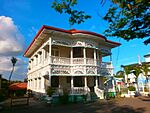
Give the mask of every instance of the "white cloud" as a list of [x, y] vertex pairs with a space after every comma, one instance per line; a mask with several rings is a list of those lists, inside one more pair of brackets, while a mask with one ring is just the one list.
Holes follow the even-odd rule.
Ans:
[[27, 65], [26, 61], [24, 61], [22, 57], [18, 57], [21, 55], [22, 55], [24, 48], [24, 39], [23, 35], [22, 35], [17, 27], [14, 23], [12, 18], [4, 16], [0, 16], [0, 75], [1, 73], [3, 77], [7, 79], [9, 78], [9, 75], [12, 69], [11, 57], [13, 56], [17, 57], [18, 60], [16, 64], [14, 72], [12, 78], [14, 80], [20, 80], [24, 79], [27, 71], [27, 68], [26, 70]]
[[14, 56], [19, 55], [22, 51], [23, 53], [23, 46], [24, 38], [23, 36], [19, 31], [17, 27], [14, 23], [12, 19], [13, 18], [2, 16], [0, 16], [0, 55], [3, 56], [11, 56], [9, 55]]

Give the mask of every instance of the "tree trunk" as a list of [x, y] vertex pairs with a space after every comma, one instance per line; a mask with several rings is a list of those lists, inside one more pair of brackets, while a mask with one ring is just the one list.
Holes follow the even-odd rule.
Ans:
[[10, 82], [14, 69], [14, 65], [13, 67], [9, 77], [9, 84], [10, 86]]

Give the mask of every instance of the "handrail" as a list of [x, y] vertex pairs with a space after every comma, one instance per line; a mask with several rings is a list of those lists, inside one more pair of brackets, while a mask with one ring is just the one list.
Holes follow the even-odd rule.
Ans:
[[100, 99], [104, 99], [104, 90], [99, 89], [98, 87], [94, 87], [95, 92], [96, 94]]

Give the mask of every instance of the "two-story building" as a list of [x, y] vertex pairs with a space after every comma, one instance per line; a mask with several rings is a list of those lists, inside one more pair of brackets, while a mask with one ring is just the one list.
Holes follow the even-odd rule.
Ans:
[[[61, 93], [60, 90], [64, 88], [68, 89], [70, 95], [77, 95], [84, 94], [92, 92], [96, 93], [98, 97], [103, 98], [103, 77], [109, 76], [113, 76], [113, 68], [111, 60], [111, 49], [116, 47], [120, 45], [120, 43], [115, 42], [108, 40], [103, 36], [99, 34], [93, 32], [77, 30], [76, 29], [66, 30], [52, 27], [44, 25], [38, 32], [24, 54], [25, 57], [29, 58], [28, 73], [27, 72], [28, 78], [28, 89], [32, 90], [33, 92], [38, 93], [45, 94], [48, 86], [56, 88], [56, 94]], [[102, 58], [106, 56], [110, 56], [110, 62], [102, 62]]]

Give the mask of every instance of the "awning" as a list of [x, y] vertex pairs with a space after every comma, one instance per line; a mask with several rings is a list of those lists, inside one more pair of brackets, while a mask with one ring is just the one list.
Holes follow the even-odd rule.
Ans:
[[9, 88], [11, 90], [20, 90], [27, 89], [27, 83], [14, 83], [10, 85]]

